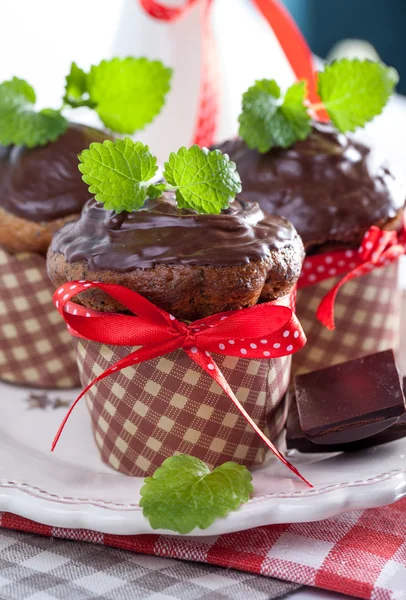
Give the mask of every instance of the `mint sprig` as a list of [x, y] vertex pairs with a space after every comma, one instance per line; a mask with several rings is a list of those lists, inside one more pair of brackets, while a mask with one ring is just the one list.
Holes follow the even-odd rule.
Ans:
[[64, 103], [74, 108], [86, 106], [87, 107], [94, 108], [95, 104], [90, 99], [88, 92], [87, 75], [85, 71], [78, 67], [76, 63], [72, 62], [70, 71], [66, 78], [65, 85], [65, 95], [63, 99]]
[[113, 132], [130, 134], [142, 129], [156, 117], [163, 107], [170, 85], [172, 70], [166, 67], [159, 61], [152, 61], [146, 58], [114, 58], [91, 67], [90, 72], [86, 72], [73, 62], [69, 73], [66, 78], [63, 106], [61, 110], [47, 109], [35, 111], [36, 96], [33, 88], [25, 81], [16, 77], [0, 84], [0, 145], [24, 145], [31, 148], [56, 140], [69, 126], [61, 111], [67, 105], [73, 108], [88, 107], [96, 111], [104, 125]]
[[190, 533], [195, 528], [206, 529], [211, 526], [217, 518], [224, 517], [231, 511], [236, 509], [243, 503], [247, 502], [253, 490], [252, 477], [247, 468], [232, 462], [228, 462], [211, 471], [204, 462], [194, 457], [186, 455], [181, 455], [168, 458], [155, 472], [153, 476], [146, 478], [142, 488], [140, 505], [143, 509], [144, 516], [149, 519], [150, 524], [153, 529], [166, 529], [182, 534]]
[[215, 214], [220, 213], [241, 190], [241, 181], [236, 169], [236, 165], [229, 159], [228, 155], [223, 154], [218, 150], [211, 151], [194, 144], [190, 149], [183, 147], [176, 153], [171, 153], [163, 174], [168, 183], [175, 187], [177, 204], [181, 208], [188, 208], [196, 210], [201, 213], [208, 213]]
[[18, 145], [25, 145], [29, 148], [46, 144], [47, 142], [55, 140], [66, 130], [68, 123], [58, 110], [49, 109], [35, 110], [36, 95], [34, 89], [24, 80], [15, 77], [0, 84], [0, 143], [5, 146], [13, 144]]
[[250, 148], [255, 148], [264, 153], [274, 146], [278, 146], [286, 148], [293, 144], [297, 139], [305, 139], [310, 131], [310, 117], [304, 104], [305, 94], [305, 83], [301, 82], [293, 85], [287, 90], [285, 97], [281, 99], [281, 91], [275, 80], [259, 80], [243, 95], [242, 105], [243, 109], [239, 118], [240, 126], [239, 132]]
[[82, 106], [89, 106], [95, 109], [105, 126], [110, 130], [120, 133], [131, 134], [142, 129], [158, 115], [164, 104], [166, 95], [170, 88], [172, 69], [166, 67], [159, 61], [153, 61], [146, 58], [136, 58], [129, 57], [104, 60], [98, 65], [91, 66], [90, 73], [86, 73], [73, 62], [70, 73], [66, 79], [66, 92], [64, 101], [73, 107]]
[[344, 59], [340, 61], [336, 61], [326, 66], [325, 70], [318, 75], [318, 92], [325, 108], [330, 118], [340, 132], [354, 131], [357, 127], [361, 127], [381, 113], [394, 89], [398, 81], [398, 74], [394, 69], [377, 62]]
[[249, 147], [265, 153], [275, 146], [287, 148], [297, 141], [306, 139], [311, 132], [310, 115], [322, 108], [326, 110], [333, 124], [341, 132], [354, 131], [357, 127], [362, 127], [376, 116], [381, 113], [395, 87], [398, 80], [397, 72], [392, 68], [376, 62], [344, 59], [327, 65], [324, 71], [318, 74], [318, 93], [322, 102], [315, 105], [305, 104], [305, 82], [299, 82], [289, 87], [284, 96], [275, 80], [258, 80], [242, 97], [242, 111], [239, 117], [239, 133]]
[[233, 163], [218, 150], [210, 151], [195, 145], [188, 149], [183, 147], [176, 153], [172, 153], [165, 167], [164, 175], [167, 182], [154, 184], [151, 182], [157, 171], [157, 158], [150, 153], [149, 148], [140, 142], [135, 142], [128, 138], [122, 140], [106, 141], [102, 144], [93, 142], [88, 150], [84, 150], [79, 156], [80, 163], [79, 168], [83, 175], [83, 180], [90, 186], [89, 190], [97, 200], [104, 203], [106, 208], [119, 213], [125, 211], [130, 212], [140, 209], [148, 198], [158, 198], [166, 191], [175, 191], [177, 203], [180, 208], [189, 208], [201, 213], [219, 214], [241, 189], [240, 179]]
[[148, 147], [138, 141], [134, 143], [130, 138], [124, 140], [118, 140], [114, 142], [107, 140], [102, 144], [93, 142], [88, 149], [83, 151], [79, 156], [79, 169], [83, 175], [82, 180], [88, 184], [90, 193], [94, 194], [96, 199], [104, 204], [107, 209], [113, 209], [117, 214], [124, 211], [131, 212], [142, 207], [147, 199], [147, 185], [157, 172], [157, 159], [151, 153]]

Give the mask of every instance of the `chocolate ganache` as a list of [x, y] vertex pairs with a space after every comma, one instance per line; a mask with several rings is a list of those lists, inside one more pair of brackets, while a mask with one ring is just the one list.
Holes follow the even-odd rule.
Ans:
[[78, 221], [66, 224], [54, 237], [51, 247], [52, 252], [63, 254], [69, 263], [85, 260], [92, 271], [107, 270], [127, 272], [137, 268], [150, 268], [158, 264], [208, 265], [217, 266], [240, 265], [256, 259], [260, 260], [270, 255], [270, 250], [283, 248], [295, 243], [299, 249], [301, 245], [294, 227], [282, 217], [265, 216], [256, 203], [235, 200], [228, 209], [217, 215], [209, 214], [199, 214], [191, 210], [177, 209], [173, 193], [165, 193], [161, 199], [148, 200], [142, 210], [130, 213], [115, 214], [93, 199], [87, 202]]
[[78, 154], [93, 142], [102, 142], [106, 139], [112, 139], [109, 135], [102, 131], [82, 125], [71, 123], [66, 131], [55, 141], [43, 146], [30, 149], [23, 146], [0, 147], [0, 207], [14, 215], [30, 221], [45, 222], [81, 212], [83, 206], [89, 198], [88, 186], [82, 181], [78, 166]]
[[227, 153], [236, 164], [242, 181], [241, 198], [258, 202], [265, 213], [282, 215], [294, 224], [309, 251], [324, 243], [335, 242], [353, 245], [359, 244], [366, 229], [373, 225], [383, 226], [396, 217], [404, 205], [406, 196], [405, 189], [394, 177], [385, 164], [375, 165], [376, 157], [370, 148], [334, 130], [330, 125], [314, 124], [312, 132], [308, 138], [287, 149], [275, 148], [264, 154], [249, 149], [242, 139], [230, 140], [218, 146], [223, 153]]

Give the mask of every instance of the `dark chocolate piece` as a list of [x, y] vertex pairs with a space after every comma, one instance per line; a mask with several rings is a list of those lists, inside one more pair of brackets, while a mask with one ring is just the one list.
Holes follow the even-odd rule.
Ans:
[[396, 366], [393, 351], [389, 350], [295, 377], [294, 383], [301, 428], [306, 436], [314, 443], [321, 445], [327, 445], [351, 442], [369, 437], [386, 429], [398, 421], [399, 417], [405, 413], [406, 407], [399, 373]]
[[299, 141], [288, 149], [274, 148], [264, 154], [249, 149], [242, 139], [230, 140], [218, 146], [222, 152], [227, 153], [236, 164], [242, 181], [241, 198], [258, 202], [265, 213], [282, 215], [293, 223], [301, 236], [308, 253], [325, 243], [335, 242], [357, 246], [365, 230], [372, 225], [382, 225], [395, 218], [398, 212], [404, 206], [406, 194], [404, 187], [391, 173], [385, 164], [379, 164], [372, 149], [359, 142], [336, 131], [330, 125], [314, 124], [312, 134], [304, 141]]
[[199, 214], [191, 210], [177, 208], [173, 194], [167, 192], [163, 198], [147, 201], [143, 209], [130, 213], [124, 212], [118, 215], [105, 209], [103, 205], [91, 199], [84, 208], [80, 219], [66, 225], [55, 235], [51, 246], [52, 251], [62, 253], [70, 264], [85, 259], [92, 271], [111, 270], [126, 272], [138, 268], [150, 268], [158, 264], [209, 265], [217, 266], [242, 265], [254, 260], [260, 260], [270, 256], [270, 250], [291, 246], [297, 239], [297, 233], [292, 225], [283, 218], [276, 216], [265, 216], [257, 204], [249, 202], [233, 201], [228, 209], [219, 214]]
[[[346, 443], [326, 444], [316, 444], [306, 437], [300, 425], [300, 421], [295, 396], [292, 399], [286, 426], [286, 445], [288, 449], [295, 449], [303, 453], [317, 453], [352, 452], [375, 446], [380, 445], [406, 437], [406, 413], [398, 419], [398, 421], [386, 429], [376, 434], [364, 439]], [[405, 388], [405, 379], [404, 381], [404, 390]]]
[[90, 196], [87, 185], [82, 181], [82, 176], [78, 169], [78, 154], [93, 142], [102, 142], [107, 139], [114, 139], [106, 132], [79, 124], [70, 123], [67, 130], [55, 141], [43, 146], [30, 149], [23, 146], [0, 147], [0, 207], [13, 215], [35, 222], [48, 221], [79, 213]]

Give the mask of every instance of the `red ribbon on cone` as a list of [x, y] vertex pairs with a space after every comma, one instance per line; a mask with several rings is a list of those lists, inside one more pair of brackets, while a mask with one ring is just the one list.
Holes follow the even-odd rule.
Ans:
[[[215, 133], [217, 128], [220, 106], [216, 46], [210, 23], [211, 7], [214, 0], [185, 0], [181, 6], [175, 7], [169, 7], [162, 3], [154, 0], [139, 0], [141, 6], [149, 15], [157, 19], [172, 22], [183, 16], [191, 8], [200, 1], [204, 2], [202, 20], [202, 54], [203, 58], [200, 94], [193, 143], [203, 146], [211, 146], [215, 141]], [[307, 95], [311, 103], [320, 103], [317, 93], [317, 83], [312, 54], [300, 30], [285, 7], [277, 0], [252, 0], [274, 32], [298, 80], [305, 80], [307, 84]], [[326, 111], [317, 111], [318, 119], [326, 120]]]
[[344, 277], [328, 292], [319, 305], [316, 316], [329, 330], [335, 329], [334, 318], [334, 306], [336, 297], [341, 287], [347, 282], [380, 267], [386, 266], [406, 253], [405, 238], [405, 228], [401, 234], [395, 231], [388, 231], [372, 226], [365, 234], [361, 245], [358, 250], [346, 250], [307, 257], [305, 261], [303, 271], [298, 283], [299, 288], [314, 284], [331, 277], [346, 273]]
[[[104, 344], [141, 347], [117, 362], [96, 378], [83, 390], [68, 411], [56, 435], [52, 445], [53, 451], [74, 407], [92, 386], [109, 375], [127, 367], [156, 358], [181, 348], [187, 353], [189, 357], [217, 382], [265, 444], [285, 465], [308, 485], [312, 486], [272, 443], [251, 418], [237, 398], [210, 354], [214, 352], [218, 354], [248, 358], [272, 358], [290, 355], [304, 346], [306, 339], [301, 326], [291, 308], [273, 303], [266, 303], [249, 308], [217, 314], [194, 322], [189, 325], [181, 322], [137, 293], [122, 286], [95, 282], [73, 281], [61, 286], [54, 294], [54, 302], [73, 335]], [[133, 312], [135, 316], [92, 312], [68, 302], [76, 295], [91, 288], [97, 288], [108, 294]]]

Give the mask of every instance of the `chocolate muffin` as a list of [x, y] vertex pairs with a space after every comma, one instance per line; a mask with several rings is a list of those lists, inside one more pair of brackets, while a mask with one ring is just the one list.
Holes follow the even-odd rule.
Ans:
[[31, 149], [20, 146], [0, 147], [0, 245], [11, 253], [27, 251], [46, 254], [53, 233], [68, 221], [77, 218], [89, 196], [88, 188], [82, 180], [78, 167], [78, 154], [92, 142], [102, 142], [106, 139], [112, 139], [105, 132], [82, 125], [71, 123], [65, 133], [56, 140], [44, 146]]
[[[136, 291], [180, 319], [190, 321], [221, 312], [252, 306], [259, 302], [270, 301], [288, 294], [298, 280], [304, 256], [303, 244], [294, 227], [282, 217], [265, 216], [256, 203], [237, 199], [222, 214], [199, 214], [191, 210], [177, 208], [174, 195], [168, 192], [161, 198], [147, 201], [143, 209], [136, 212], [115, 214], [93, 199], [86, 204], [78, 221], [66, 224], [54, 237], [48, 253], [48, 270], [50, 278], [56, 287], [70, 280], [94, 280], [122, 285]], [[100, 311], [116, 312], [125, 311], [123, 306], [99, 290], [89, 290], [77, 299], [85, 306]]]
[[217, 146], [223, 153], [227, 153], [236, 164], [242, 183], [242, 199], [258, 202], [264, 212], [283, 216], [293, 223], [303, 240], [307, 254], [311, 254], [346, 248], [358, 248], [367, 229], [373, 225], [390, 230], [401, 230], [406, 195], [405, 188], [392, 174], [386, 164], [377, 164], [373, 150], [352, 138], [338, 132], [330, 125], [314, 123], [309, 137], [287, 149], [275, 148], [264, 154], [249, 149], [241, 138], [229, 141]]

